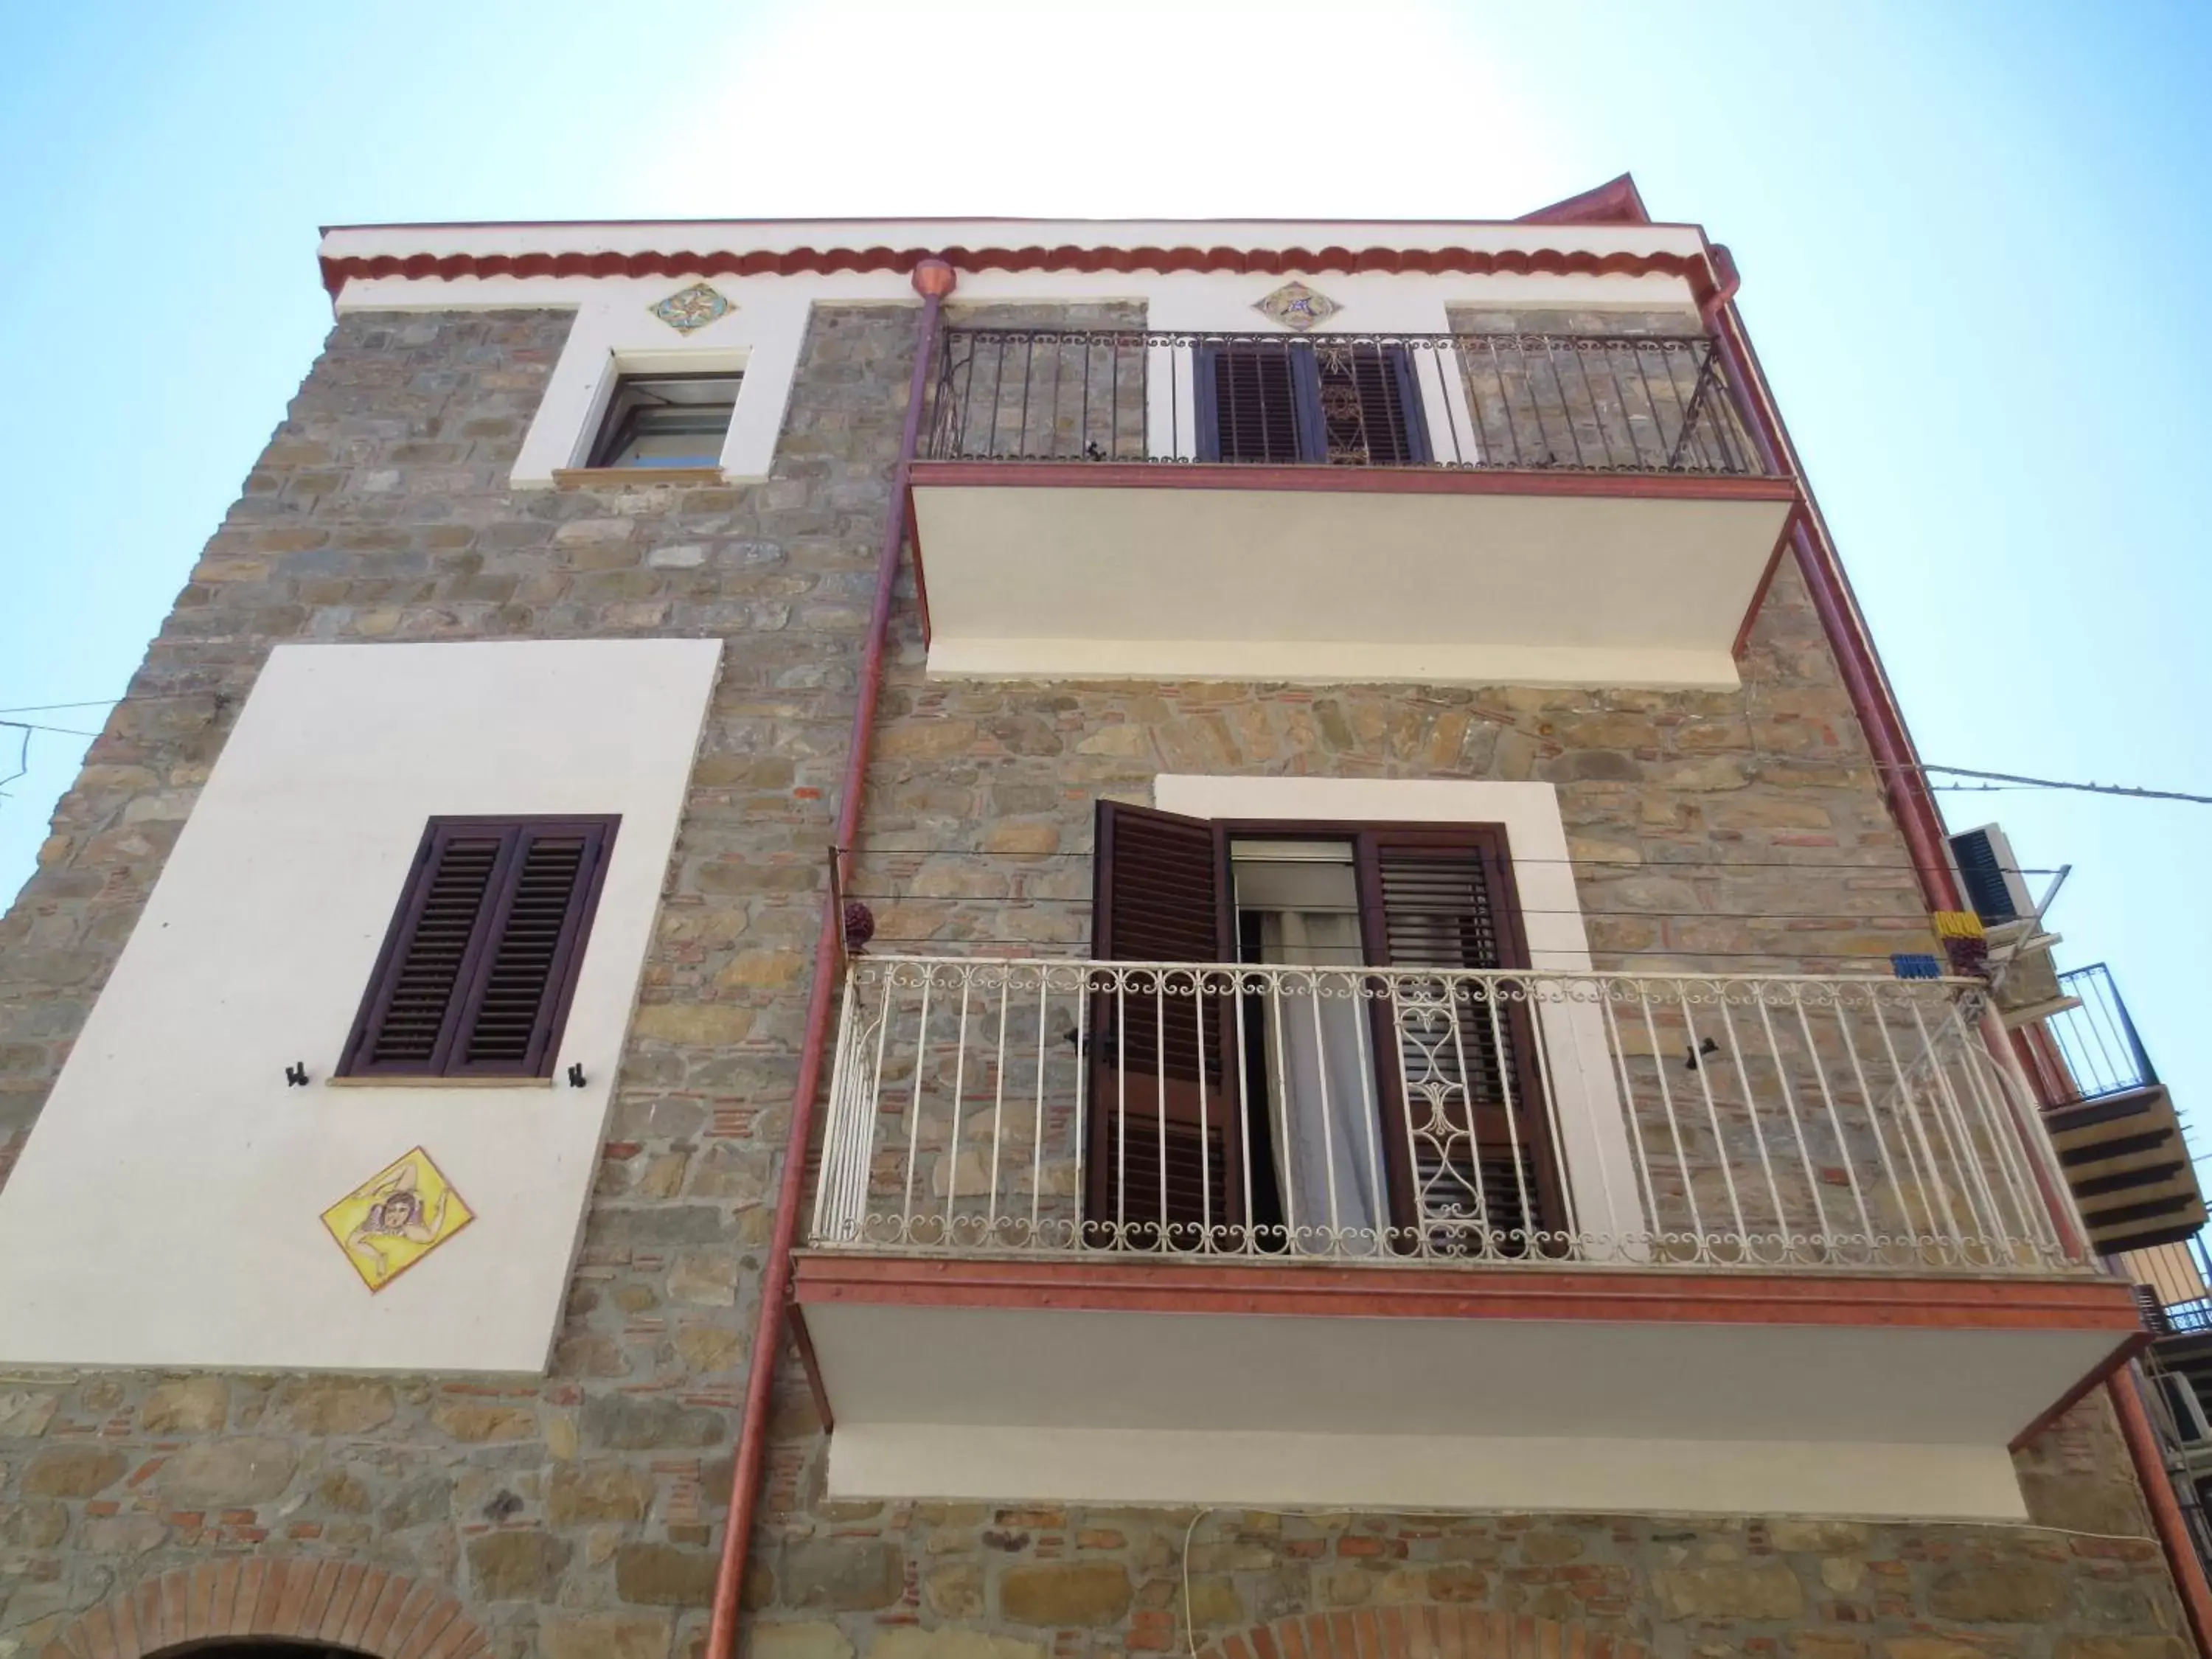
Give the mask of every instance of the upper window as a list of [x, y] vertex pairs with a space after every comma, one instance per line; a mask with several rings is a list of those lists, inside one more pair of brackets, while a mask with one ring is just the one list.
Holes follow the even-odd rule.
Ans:
[[618, 821], [618, 817], [433, 817], [426, 828], [338, 1068], [341, 1077], [550, 1077]]
[[1307, 339], [1200, 344], [1195, 370], [1198, 459], [1277, 465], [1397, 465], [1426, 464], [1431, 459], [1413, 362], [1403, 346]]
[[617, 381], [586, 465], [594, 468], [690, 468], [719, 466], [742, 375], [733, 373], [675, 374], [624, 374]]

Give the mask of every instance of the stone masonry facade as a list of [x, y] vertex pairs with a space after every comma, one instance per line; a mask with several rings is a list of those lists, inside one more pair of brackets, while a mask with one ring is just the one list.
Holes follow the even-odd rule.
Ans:
[[[671, 869], [554, 1364], [544, 1379], [0, 1372], [0, 1656], [115, 1651], [120, 1613], [211, 1583], [323, 1611], [356, 1565], [415, 1620], [408, 1659], [462, 1632], [504, 1659], [668, 1659], [701, 1645], [786, 1131], [830, 829], [917, 323], [913, 307], [817, 308], [769, 481], [754, 486], [510, 493], [505, 478], [569, 323], [562, 311], [344, 316], [58, 812], [37, 872], [0, 926], [0, 1182], [33, 1121], [270, 647], [279, 641], [714, 635], [728, 641]], [[830, 1502], [822, 1492], [825, 1439], [794, 1362], [779, 1376], [763, 1514], [744, 1590], [746, 1641], [761, 1659], [1100, 1659], [1215, 1644], [1226, 1659], [1322, 1659], [1297, 1620], [1341, 1613], [1344, 1651], [1472, 1659], [1489, 1615], [1551, 1621], [1660, 1654], [1869, 1659], [2179, 1659], [2183, 1622], [2106, 1407], [2094, 1397], [2021, 1455], [2036, 1527], [1990, 1528], [1638, 1517], [1262, 1513]], [[1547, 780], [1557, 783], [1601, 964], [1783, 966], [1932, 947], [1859, 732], [1801, 586], [1785, 568], [1755, 627], [1738, 693], [1209, 684], [969, 684], [927, 682], [910, 572], [902, 591], [856, 876], [886, 944], [1065, 951], [1088, 939], [1091, 808], [1100, 795], [1143, 801], [1159, 771]], [[398, 1659], [398, 1613], [375, 1625], [368, 1605], [325, 1629]]]

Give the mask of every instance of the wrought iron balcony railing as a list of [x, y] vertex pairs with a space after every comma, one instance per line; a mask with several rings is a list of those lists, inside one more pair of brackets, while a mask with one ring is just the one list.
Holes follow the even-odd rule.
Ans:
[[1300, 337], [1163, 331], [950, 328], [944, 334], [924, 453], [929, 459], [1540, 470], [1613, 473], [1759, 476], [1765, 469], [1735, 412], [1719, 361], [1706, 337], [1495, 333], [1330, 333]]
[[2107, 966], [2100, 963], [2058, 975], [2061, 994], [2080, 1000], [2080, 1006], [2048, 1017], [2043, 1024], [2059, 1048], [2079, 1098], [2087, 1101], [2156, 1086], [2159, 1080]]
[[1109, 1252], [1272, 1262], [1336, 1261], [2045, 1273], [2084, 1265], [2056, 1233], [2040, 1194], [2062, 1189], [2032, 1108], [1983, 1044], [1975, 991], [1960, 982], [884, 957], [856, 958], [848, 973], [811, 1237], [816, 1247], [964, 1255]]

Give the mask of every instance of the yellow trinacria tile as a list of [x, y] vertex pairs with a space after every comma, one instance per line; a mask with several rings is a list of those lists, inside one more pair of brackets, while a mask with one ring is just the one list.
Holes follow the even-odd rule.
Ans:
[[374, 1293], [473, 1221], [474, 1213], [426, 1152], [418, 1146], [322, 1212], [323, 1222], [366, 1285]]

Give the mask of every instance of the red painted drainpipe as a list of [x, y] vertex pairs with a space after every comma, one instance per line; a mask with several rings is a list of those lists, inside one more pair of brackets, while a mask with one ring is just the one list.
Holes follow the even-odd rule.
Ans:
[[[1704, 307], [1709, 327], [1755, 443], [1770, 471], [1796, 477], [1803, 500], [1791, 532], [1792, 548], [1874, 755], [1929, 909], [1961, 908], [1960, 896], [1947, 856], [1944, 830], [1892, 686], [1884, 672], [1826, 526], [1732, 299], [1741, 281], [1725, 249], [1716, 249], [1719, 290]], [[2212, 1659], [2212, 1595], [2129, 1366], [2106, 1380], [2106, 1387], [2198, 1652]], [[2063, 1237], [2075, 1237], [2066, 1206], [2046, 1186], [2044, 1195]]]
[[832, 843], [838, 851], [838, 882], [825, 896], [787, 1144], [735, 1455], [728, 1519], [714, 1587], [705, 1659], [727, 1659], [733, 1653], [738, 1600], [757, 1509], [774, 1376], [786, 1328], [786, 1303], [815, 1107], [842, 958], [835, 893], [849, 884], [851, 851], [857, 835], [895, 589], [904, 536], [908, 493], [943, 301], [955, 287], [957, 274], [945, 260], [922, 259], [911, 279], [923, 302], [900, 449], [885, 517], [878, 574], [853, 720], [846, 771]]

